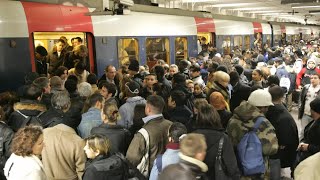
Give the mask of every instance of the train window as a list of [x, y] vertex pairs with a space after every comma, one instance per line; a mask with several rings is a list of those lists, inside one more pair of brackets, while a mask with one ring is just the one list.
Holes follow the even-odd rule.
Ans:
[[224, 55], [229, 55], [231, 52], [230, 46], [231, 44], [231, 40], [230, 36], [226, 36], [223, 41], [222, 48], [223, 46], [223, 51]]
[[135, 38], [122, 38], [118, 40], [118, 54], [119, 64], [122, 65], [129, 64], [129, 60], [134, 59], [139, 60], [139, 51], [138, 40]]
[[245, 46], [245, 50], [249, 50], [250, 48], [250, 36], [248, 35], [246, 36], [244, 36]]
[[147, 63], [151, 69], [151, 67], [153, 67], [157, 60], [163, 60], [167, 63], [169, 64], [170, 60], [169, 42], [169, 38], [147, 38], [146, 41], [146, 47]]
[[187, 59], [188, 55], [187, 42], [187, 38], [183, 37], [177, 37], [175, 40], [175, 48], [176, 62], [179, 62], [179, 60]]
[[235, 49], [239, 49], [242, 50], [243, 45], [243, 41], [242, 36], [234, 36], [234, 47]]

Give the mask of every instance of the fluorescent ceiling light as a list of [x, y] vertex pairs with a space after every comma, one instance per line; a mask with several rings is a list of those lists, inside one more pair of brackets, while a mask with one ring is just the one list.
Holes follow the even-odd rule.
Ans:
[[221, 7], [219, 8], [227, 7], [231, 7], [244, 6], [253, 5], [256, 3], [231, 3], [229, 4], [218, 4], [210, 5], [210, 7]]
[[307, 8], [320, 8], [320, 3], [305, 3], [301, 4], [296, 4], [292, 5], [293, 10], [294, 9]]
[[195, 3], [208, 2], [214, 2], [219, 0], [182, 0], [182, 3]]
[[267, 7], [253, 7], [251, 8], [239, 8], [233, 9], [231, 10], [245, 11], [258, 10], [264, 10], [269, 8]]
[[263, 13], [279, 13], [283, 10], [272, 10], [268, 11], [249, 11], [245, 13], [254, 13], [258, 14]]

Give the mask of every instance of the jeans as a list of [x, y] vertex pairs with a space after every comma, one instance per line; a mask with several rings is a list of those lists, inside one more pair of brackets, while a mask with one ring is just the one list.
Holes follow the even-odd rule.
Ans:
[[280, 180], [281, 176], [281, 164], [280, 159], [269, 159], [270, 167], [270, 180]]
[[304, 130], [307, 125], [313, 120], [312, 117], [305, 114], [304, 114], [301, 120], [301, 128], [299, 140], [302, 140], [304, 136]]

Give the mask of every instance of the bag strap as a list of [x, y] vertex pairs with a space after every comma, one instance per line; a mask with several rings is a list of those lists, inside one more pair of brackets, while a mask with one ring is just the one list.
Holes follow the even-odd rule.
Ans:
[[32, 119], [28, 117], [30, 116], [25, 115], [21, 112], [18, 110], [15, 111], [17, 112], [25, 118], [25, 119], [21, 125], [21, 127], [25, 127], [31, 120]]
[[262, 122], [263, 122], [264, 118], [261, 116], [259, 117], [258, 117], [255, 123], [252, 131], [256, 132]]
[[158, 155], [158, 157], [156, 159], [156, 164], [158, 171], [158, 173], [162, 172], [162, 155]]
[[0, 156], [1, 158], [4, 154], [3, 152], [4, 150], [4, 126], [2, 125], [0, 125]]
[[[147, 168], [149, 168], [150, 164], [150, 143], [149, 134], [145, 128], [141, 128], [138, 132], [143, 136], [145, 140], [146, 146], [145, 152], [142, 158], [146, 158], [145, 159], [147, 162]], [[149, 169], [148, 172], [149, 174]]]
[[223, 134], [219, 141], [219, 144], [218, 151], [216, 159], [221, 159], [223, 146], [224, 142], [224, 136]]

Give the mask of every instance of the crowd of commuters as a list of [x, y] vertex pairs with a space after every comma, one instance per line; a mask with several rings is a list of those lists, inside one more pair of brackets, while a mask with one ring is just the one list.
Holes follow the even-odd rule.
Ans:
[[[100, 78], [89, 72], [86, 47], [82, 43], [81, 38], [75, 38], [72, 46], [67, 45], [66, 41], [63, 37], [57, 41], [55, 48], [48, 54], [43, 47], [36, 47], [37, 68], [38, 72], [26, 74], [25, 85], [19, 88], [17, 92], [0, 92], [0, 156], [0, 179], [55, 180], [61, 179], [76, 180], [128, 179], [132, 178], [157, 180], [232, 179], [300, 179], [307, 176], [317, 178], [317, 172], [320, 147], [320, 123], [320, 73], [320, 45], [297, 42], [293, 44], [282, 43], [283, 47], [271, 48], [267, 45], [250, 50], [242, 51], [235, 49], [231, 55], [221, 55], [210, 45], [203, 44], [198, 57], [180, 61], [170, 65], [160, 59], [154, 67], [140, 66], [139, 60], [131, 59], [129, 64], [118, 69], [111, 65], [106, 66], [104, 75]], [[248, 169], [244, 161], [252, 162], [251, 156], [243, 156], [241, 147], [250, 133], [255, 137], [255, 141], [259, 146], [254, 154], [258, 154], [262, 170]], [[290, 112], [294, 103], [299, 104], [299, 126], [303, 129], [299, 132], [295, 121]], [[49, 62], [49, 70], [42, 65]]]

